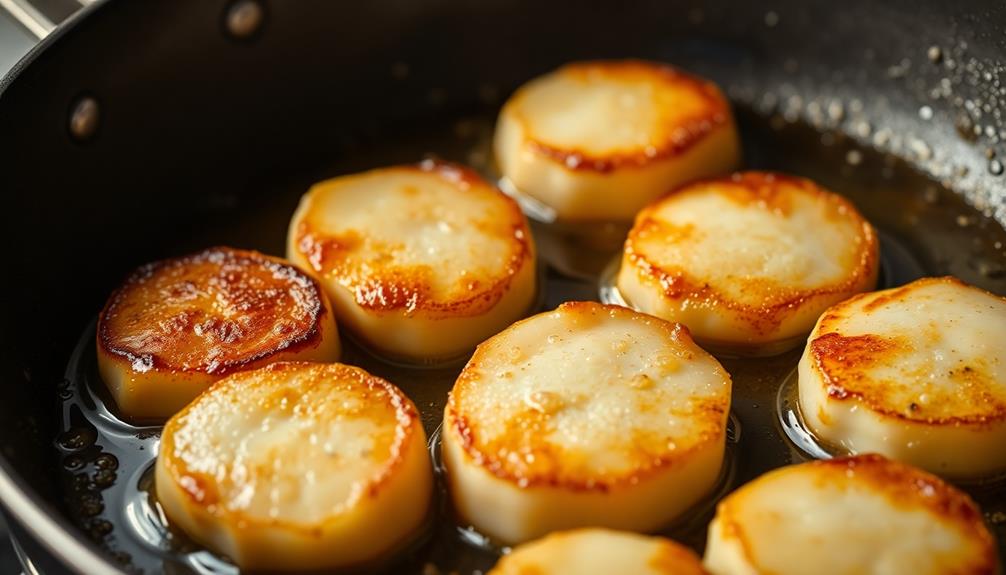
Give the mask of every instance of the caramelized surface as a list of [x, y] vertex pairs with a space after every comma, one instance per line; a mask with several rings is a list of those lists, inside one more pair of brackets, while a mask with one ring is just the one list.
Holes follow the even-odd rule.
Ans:
[[156, 492], [165, 514], [195, 540], [233, 559], [240, 568], [252, 570], [303, 570], [355, 566], [380, 559], [415, 538], [428, 512], [432, 488], [432, 471], [418, 412], [412, 403], [397, 387], [354, 366], [280, 361], [258, 370], [240, 372], [220, 381], [177, 414], [164, 426], [156, 466]]
[[519, 88], [501, 109], [494, 136], [494, 152], [506, 189], [528, 204], [539, 219], [573, 221], [628, 221], [646, 204], [672, 188], [697, 179], [726, 173], [737, 168], [740, 158], [740, 144], [729, 104], [714, 84], [661, 63], [635, 60], [576, 62], [534, 79]]
[[829, 309], [821, 319], [809, 342], [809, 357], [827, 390], [828, 397], [833, 400], [854, 400], [877, 413], [918, 423], [937, 425], [989, 425], [1006, 422], [1006, 300], [950, 277], [922, 279], [900, 288], [862, 295]]
[[875, 455], [817, 461], [771, 471], [734, 492], [720, 503], [714, 523], [710, 526], [710, 540], [705, 559], [706, 567], [715, 574], [753, 573], [802, 574], [915, 574], [930, 573], [991, 574], [996, 571], [995, 543], [984, 524], [980, 510], [969, 497], [931, 474]]
[[290, 247], [292, 260], [303, 259], [315, 273], [349, 293], [359, 308], [373, 312], [399, 312], [426, 317], [460, 317], [484, 314], [505, 296], [515, 275], [525, 266], [533, 266], [533, 249], [527, 224], [517, 204], [467, 168], [427, 160], [419, 165], [386, 168], [326, 181], [314, 186], [304, 199], [291, 227]]
[[523, 486], [550, 485], [571, 489], [605, 491], [619, 485], [628, 485], [668, 467], [684, 464], [695, 453], [723, 441], [730, 393], [729, 376], [716, 361], [693, 343], [686, 329], [627, 309], [588, 302], [567, 302], [555, 310], [521, 321], [481, 345], [460, 375], [448, 400], [447, 419], [471, 458], [493, 474]]
[[412, 448], [411, 434], [422, 434], [415, 407], [395, 386], [348, 365], [282, 362], [224, 379], [166, 423], [162, 438], [161, 455], [171, 478], [183, 489], [193, 504], [205, 507], [214, 515], [250, 522], [281, 523], [292, 528], [310, 529], [325, 521], [331, 521], [363, 499], [378, 497], [382, 484], [402, 462], [405, 449]]
[[729, 104], [715, 85], [665, 64], [633, 60], [579, 62], [566, 65], [553, 73], [528, 83], [510, 99], [503, 113], [511, 113], [523, 128], [529, 148], [569, 169], [606, 173], [624, 167], [639, 167], [658, 160], [682, 154], [701, 139], [730, 122]]
[[283, 261], [254, 252], [216, 247], [195, 254], [148, 264], [135, 271], [110, 298], [99, 318], [98, 329], [99, 352], [119, 361], [127, 362], [134, 373], [141, 374], [152, 371], [194, 372], [222, 376], [277, 352], [315, 346], [319, 343], [321, 318], [327, 313], [319, 285], [307, 275]]
[[744, 172], [725, 178], [697, 183], [678, 190], [649, 206], [638, 215], [626, 241], [619, 286], [626, 298], [644, 311], [687, 324], [698, 339], [723, 344], [755, 345], [791, 338], [809, 330], [820, 312], [836, 301], [873, 286], [878, 268], [878, 245], [874, 230], [848, 201], [804, 179], [764, 172]]

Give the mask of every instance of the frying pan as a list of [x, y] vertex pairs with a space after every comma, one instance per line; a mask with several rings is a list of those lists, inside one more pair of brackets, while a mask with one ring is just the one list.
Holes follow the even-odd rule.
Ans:
[[[1006, 292], [1003, 247], [1006, 201], [1000, 139], [1006, 139], [1006, 5], [999, 0], [974, 0], [964, 3], [913, 0], [821, 2], [641, 1], [637, 2], [389, 0], [357, 2], [250, 0], [107, 2], [95, 3], [55, 30], [0, 82], [0, 186], [2, 190], [3, 278], [0, 288], [0, 497], [23, 558], [40, 572], [116, 573], [125, 567], [105, 540], [88, 536], [70, 508], [56, 447], [62, 423], [59, 405], [68, 359], [106, 296], [127, 271], [141, 263], [219, 242], [281, 254], [285, 223], [299, 194], [313, 181], [348, 168], [419, 159], [424, 145], [398, 146], [469, 115], [491, 118], [500, 103], [519, 83], [568, 61], [592, 58], [639, 57], [671, 62], [720, 82], [738, 107], [748, 166], [794, 168], [809, 146], [848, 161], [824, 182], [842, 193], [860, 184], [864, 169], [885, 175], [855, 196], [874, 216], [916, 210], [920, 200], [930, 208], [903, 228], [886, 230], [887, 283], [895, 284], [917, 276], [950, 273], [1001, 294]], [[742, 435], [737, 446], [737, 476], [743, 480], [781, 463], [770, 451], [787, 453], [770, 407], [736, 387], [734, 413]], [[595, 297], [597, 292], [569, 279], [568, 297]], [[1006, 496], [1001, 488], [982, 503], [997, 510]], [[989, 516], [1001, 542], [1006, 514]], [[786, 145], [767, 153], [774, 131]], [[185, 570], [164, 562], [165, 573]]]

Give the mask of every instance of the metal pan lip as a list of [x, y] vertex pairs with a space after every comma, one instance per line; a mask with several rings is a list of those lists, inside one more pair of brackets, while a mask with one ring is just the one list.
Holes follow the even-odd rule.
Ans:
[[80, 9], [70, 16], [36, 44], [0, 78], [0, 101], [4, 94], [18, 79], [25, 70], [50, 47], [59, 41], [67, 33], [96, 11], [102, 9], [110, 0], [95, 0]]
[[[73, 527], [47, 502], [42, 499], [15, 470], [5, 456], [0, 455], [0, 501], [6, 514], [42, 546], [70, 572], [83, 574], [106, 575], [118, 575], [124, 572], [112, 564], [92, 543], [74, 533]], [[0, 80], [0, 99], [32, 63], [51, 46], [96, 11], [108, 4], [109, 0], [98, 0], [80, 10], [61, 24], [31, 49]]]
[[50, 504], [44, 501], [17, 476], [9, 462], [0, 455], [0, 499], [8, 516], [27, 532], [68, 570], [75, 573], [101, 575], [117, 575], [123, 572], [110, 563], [95, 547], [80, 537], [75, 537], [65, 520], [58, 519], [58, 513]]
[[70, 30], [77, 26], [92, 13], [106, 5], [110, 0], [94, 0], [93, 2], [83, 7], [69, 17], [55, 28], [44, 38], [37, 43], [16, 63], [0, 79], [0, 100], [8, 88], [15, 83], [24, 70], [28, 68], [39, 56], [51, 46], [56, 43]]

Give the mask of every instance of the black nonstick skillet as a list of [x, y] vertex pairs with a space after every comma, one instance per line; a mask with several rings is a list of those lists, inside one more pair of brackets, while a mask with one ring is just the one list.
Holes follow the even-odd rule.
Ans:
[[[145, 262], [221, 243], [282, 255], [287, 222], [301, 193], [318, 178], [436, 155], [492, 173], [488, 143], [498, 105], [520, 83], [570, 60], [637, 57], [669, 62], [718, 81], [734, 102], [742, 134], [746, 167], [777, 169], [808, 176], [851, 198], [882, 233], [882, 288], [927, 275], [950, 275], [1006, 295], [1006, 8], [1001, 0], [954, 2], [912, 0], [823, 2], [643, 1], [638, 2], [389, 0], [342, 2], [315, 0], [104, 0], [92, 5], [53, 32], [0, 82], [0, 232], [4, 249], [0, 287], [0, 499], [27, 568], [47, 573], [229, 573], [233, 566], [166, 530], [152, 509], [147, 468], [156, 449], [157, 428], [129, 428], [107, 411], [93, 372], [92, 321], [107, 295], [131, 268]], [[792, 353], [766, 360], [723, 359], [735, 383], [729, 463], [718, 496], [773, 467], [810, 458], [786, 426], [789, 377], [798, 357]], [[596, 299], [603, 269], [619, 244], [620, 227], [599, 225], [587, 233], [534, 224], [536, 237], [549, 264], [543, 309], [568, 299]], [[383, 566], [393, 572], [485, 572], [499, 551], [456, 529], [442, 499], [425, 542]], [[399, 384], [421, 408], [428, 433], [434, 433], [457, 368], [403, 371], [350, 348], [347, 358]], [[964, 485], [980, 502], [1003, 550], [1006, 539], [1006, 485]], [[714, 499], [665, 532], [701, 550]]]

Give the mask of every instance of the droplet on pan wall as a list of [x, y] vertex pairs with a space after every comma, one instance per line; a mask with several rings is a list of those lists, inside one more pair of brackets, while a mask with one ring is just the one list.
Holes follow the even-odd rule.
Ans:
[[932, 158], [932, 150], [927, 143], [920, 139], [916, 138], [912, 138], [909, 142], [909, 148], [922, 160], [928, 160]]
[[72, 428], [61, 434], [57, 440], [58, 444], [64, 449], [70, 451], [76, 451], [88, 447], [94, 443], [97, 437], [96, 431], [89, 428]]
[[838, 100], [833, 100], [828, 104], [827, 111], [828, 118], [835, 124], [841, 123], [845, 115], [845, 111], [843, 103]]
[[982, 276], [991, 279], [999, 279], [1006, 276], [1006, 268], [1000, 263], [982, 259], [980, 260], [970, 262], [972, 267]]
[[943, 55], [942, 50], [939, 46], [934, 45], [929, 47], [927, 51], [927, 57], [931, 63], [939, 63], [942, 59]]
[[1004, 165], [1000, 160], [996, 159], [992, 159], [989, 163], [988, 168], [989, 172], [993, 175], [998, 176], [1003, 174], [1004, 170]]
[[866, 138], [869, 137], [872, 131], [872, 128], [869, 122], [865, 120], [861, 120], [856, 122], [853, 129], [856, 134], [857, 135], [862, 138]]
[[873, 141], [874, 145], [878, 147], [882, 147], [889, 143], [891, 138], [891, 133], [889, 129], [884, 128], [879, 130], [875, 133], [873, 137]]

